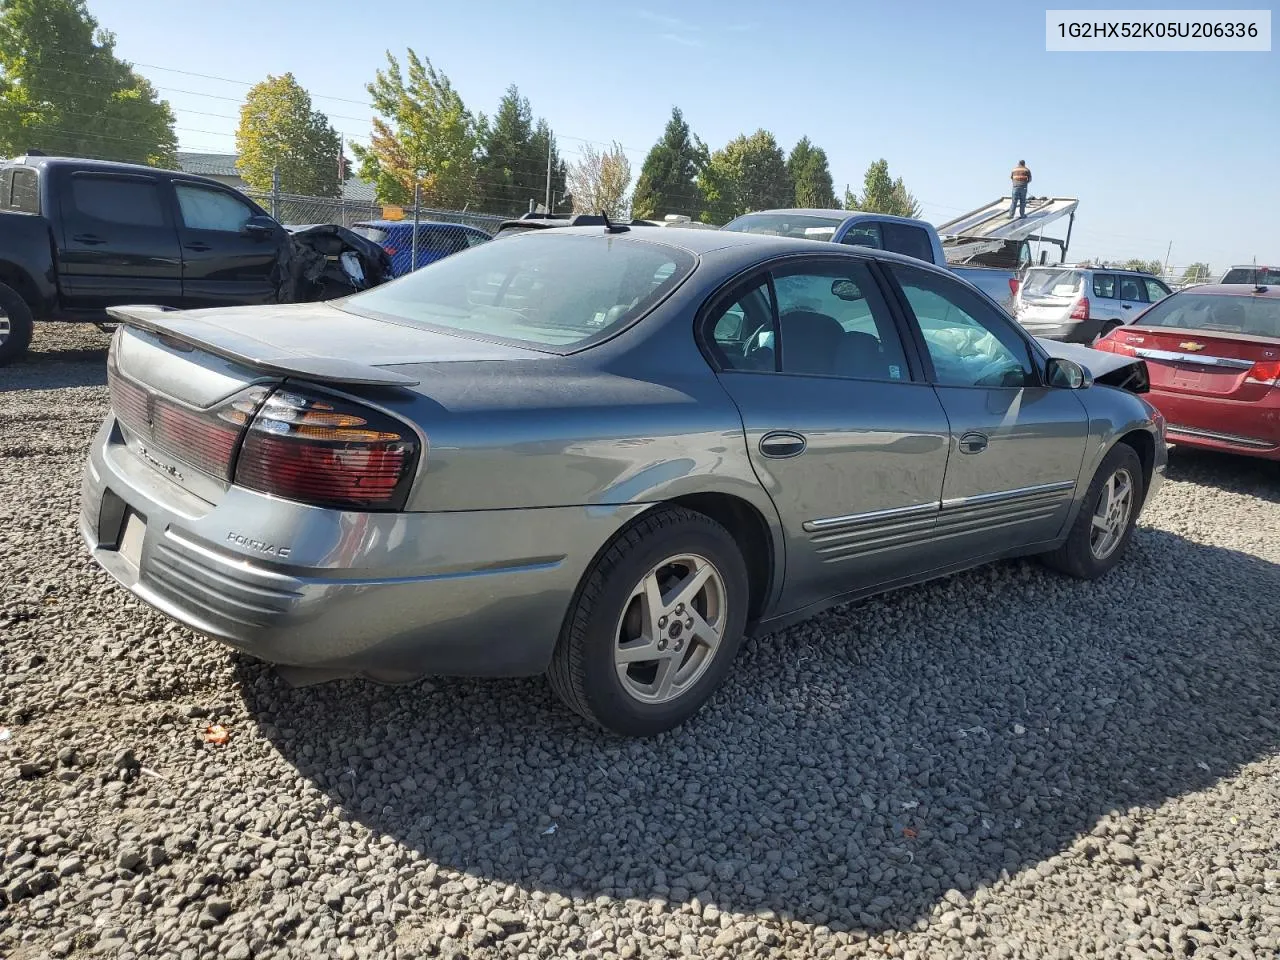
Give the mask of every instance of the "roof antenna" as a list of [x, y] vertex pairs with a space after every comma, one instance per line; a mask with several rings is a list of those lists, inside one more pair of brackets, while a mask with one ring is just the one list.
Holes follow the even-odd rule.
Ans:
[[601, 209], [600, 215], [603, 221], [606, 233], [619, 233], [628, 231], [627, 227], [623, 225], [614, 225], [609, 219], [605, 211]]

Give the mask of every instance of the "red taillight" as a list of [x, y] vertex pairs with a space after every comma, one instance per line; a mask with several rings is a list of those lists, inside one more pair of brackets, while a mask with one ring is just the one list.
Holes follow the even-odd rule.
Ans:
[[1277, 383], [1280, 379], [1280, 361], [1259, 361], [1254, 364], [1247, 374], [1247, 379], [1268, 384]]
[[1020, 282], [1017, 278], [1009, 278], [1008, 283], [1012, 296], [1017, 296], [1019, 290]]
[[221, 480], [229, 480], [236, 447], [252, 415], [268, 392], [264, 387], [251, 387], [208, 409], [193, 408], [145, 389], [119, 372], [113, 359], [108, 364], [108, 382], [112, 409], [119, 423], [144, 446], [150, 446]]
[[1090, 302], [1088, 297], [1081, 297], [1068, 317], [1073, 320], [1085, 320], [1089, 319], [1090, 313]]
[[403, 507], [417, 461], [419, 444], [411, 429], [392, 418], [345, 400], [283, 388], [264, 401], [247, 433], [237, 461], [235, 483], [247, 488], [312, 505], [357, 510], [397, 510]]
[[1136, 356], [1136, 349], [1127, 342], [1128, 332], [1122, 327], [1114, 330], [1095, 341], [1092, 348], [1106, 352], [1110, 352], [1122, 355]]
[[384, 245], [383, 249], [388, 255], [393, 257], [397, 254], [397, 250], [394, 246]]

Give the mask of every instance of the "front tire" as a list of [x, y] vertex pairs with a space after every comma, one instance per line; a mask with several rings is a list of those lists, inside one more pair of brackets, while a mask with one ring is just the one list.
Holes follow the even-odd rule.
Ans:
[[1145, 497], [1145, 485], [1141, 462], [1133, 447], [1118, 442], [1106, 456], [1094, 476], [1077, 517], [1064, 543], [1056, 550], [1044, 556], [1044, 561], [1054, 569], [1082, 580], [1092, 580], [1103, 576], [1119, 563], [1127, 549]]
[[702, 514], [673, 505], [648, 512], [619, 534], [586, 573], [567, 614], [547, 676], [553, 689], [569, 708], [609, 731], [626, 736], [650, 736], [674, 728], [695, 714], [723, 681], [741, 644], [749, 598], [746, 564], [732, 536], [720, 524]]
[[0, 284], [0, 366], [4, 366], [24, 355], [28, 348], [34, 328], [34, 321], [31, 309], [16, 290], [4, 284]]

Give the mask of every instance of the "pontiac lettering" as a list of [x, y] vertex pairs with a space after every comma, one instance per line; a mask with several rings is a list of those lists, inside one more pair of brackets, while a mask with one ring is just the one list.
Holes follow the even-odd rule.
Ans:
[[246, 548], [282, 559], [290, 557], [291, 548], [272, 544], [233, 532], [228, 532], [227, 541]]

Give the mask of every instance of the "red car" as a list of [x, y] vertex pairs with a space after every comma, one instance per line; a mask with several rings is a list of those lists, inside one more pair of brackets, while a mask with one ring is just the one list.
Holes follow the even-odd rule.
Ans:
[[1145, 359], [1150, 379], [1149, 401], [1166, 417], [1168, 442], [1280, 461], [1280, 287], [1248, 284], [1196, 285], [1154, 304], [1129, 325], [1120, 327], [1095, 343], [1095, 349]]

